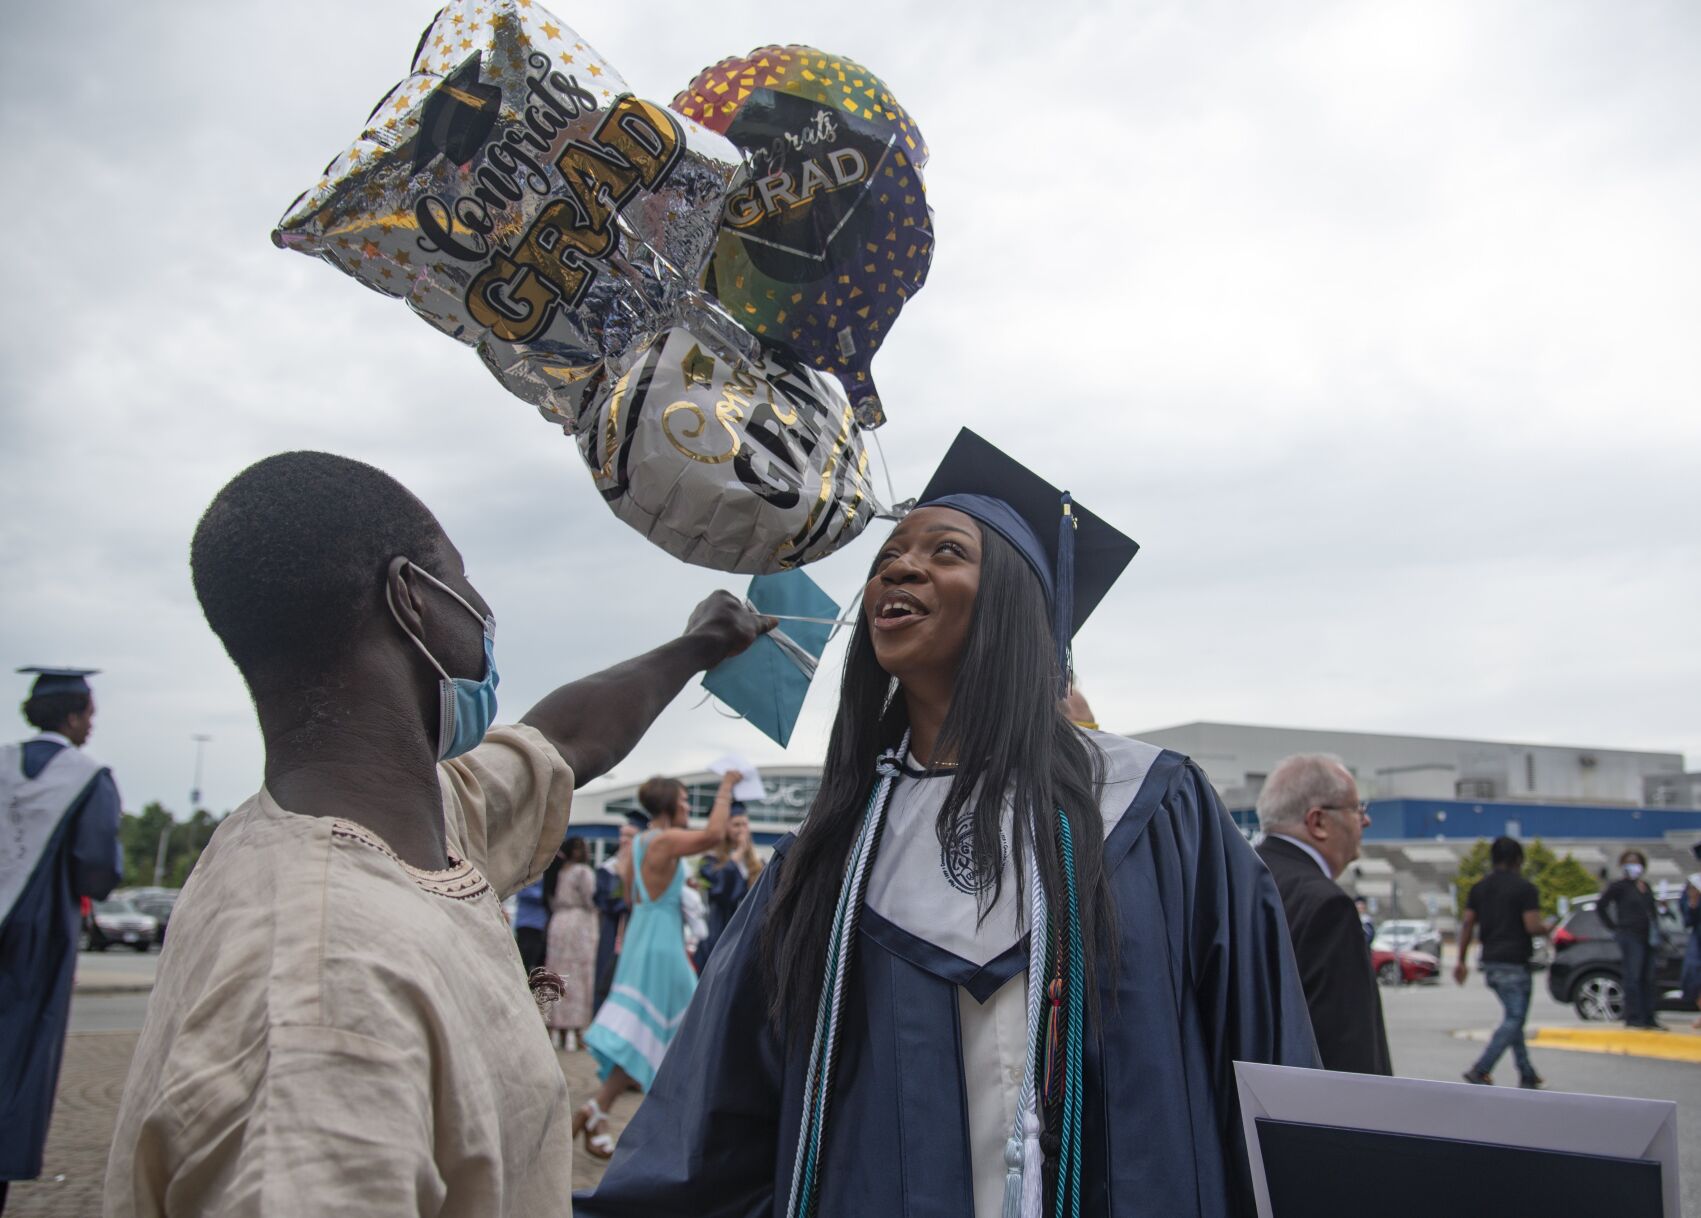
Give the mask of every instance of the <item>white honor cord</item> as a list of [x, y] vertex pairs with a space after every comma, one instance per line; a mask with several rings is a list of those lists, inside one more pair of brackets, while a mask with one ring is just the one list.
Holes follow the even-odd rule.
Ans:
[[[804, 1102], [787, 1211], [788, 1218], [795, 1218], [801, 1211], [800, 1193], [816, 1107], [821, 1109], [820, 1123], [824, 1136], [833, 1062], [836, 1054], [844, 984], [854, 950], [860, 911], [860, 892], [883, 825], [891, 790], [899, 771], [899, 762], [908, 752], [909, 734], [907, 730], [896, 751], [882, 755], [879, 766], [879, 781], [846, 865], [829, 945], [833, 966], [833, 977], [824, 979], [803, 1097]], [[820, 1100], [812, 1104], [818, 1076]]]
[[1037, 861], [1037, 841], [1031, 816], [1028, 850], [1029, 932], [1027, 983], [1027, 1044], [1024, 1075], [1010, 1138], [1005, 1149], [1006, 1177], [1002, 1218], [1043, 1218], [1043, 1153], [1040, 1148], [1036, 1072], [1043, 1012], [1045, 953], [1049, 938], [1048, 913]]

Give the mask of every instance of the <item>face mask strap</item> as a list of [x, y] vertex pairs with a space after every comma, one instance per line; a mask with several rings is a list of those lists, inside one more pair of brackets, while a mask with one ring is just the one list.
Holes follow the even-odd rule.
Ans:
[[[403, 623], [396, 605], [391, 585], [386, 581], [385, 589], [387, 603], [398, 626], [444, 680], [450, 680], [449, 675], [416, 635]], [[409, 561], [410, 567], [414, 565]]]
[[[410, 559], [403, 559], [409, 567], [453, 598], [473, 616], [481, 621], [487, 639], [493, 639], [495, 625], [493, 616], [480, 614], [469, 602], [452, 588]], [[453, 680], [447, 672], [425, 646], [422, 640], [403, 624], [396, 605], [392, 587], [386, 580], [385, 589], [387, 603], [398, 625], [445, 681]]]
[[409, 565], [426, 579], [453, 598], [467, 610], [469, 614], [486, 626], [487, 633], [494, 634], [494, 616], [481, 614], [463, 597], [447, 584], [410, 560], [407, 560]]

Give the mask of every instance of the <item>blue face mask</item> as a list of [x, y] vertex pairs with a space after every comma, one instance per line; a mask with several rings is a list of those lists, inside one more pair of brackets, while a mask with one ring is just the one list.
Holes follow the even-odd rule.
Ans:
[[494, 617], [479, 614], [461, 595], [410, 560], [409, 566], [460, 603], [468, 612], [483, 622], [485, 670], [482, 680], [451, 677], [420, 640], [402, 622], [387, 584], [386, 593], [393, 615], [416, 646], [440, 675], [440, 722], [436, 759], [445, 760], [464, 754], [479, 744], [494, 721], [497, 709], [496, 688], [499, 680], [494, 658]]

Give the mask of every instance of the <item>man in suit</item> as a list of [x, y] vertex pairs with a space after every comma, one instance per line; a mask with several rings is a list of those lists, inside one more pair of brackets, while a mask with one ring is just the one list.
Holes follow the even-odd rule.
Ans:
[[1328, 755], [1297, 755], [1281, 760], [1266, 782], [1256, 805], [1264, 840], [1257, 850], [1275, 881], [1282, 900], [1321, 1058], [1326, 1069], [1384, 1075], [1392, 1073], [1381, 1005], [1369, 951], [1354, 901], [1334, 880], [1358, 855], [1363, 829], [1370, 824], [1353, 778], [1339, 759]]

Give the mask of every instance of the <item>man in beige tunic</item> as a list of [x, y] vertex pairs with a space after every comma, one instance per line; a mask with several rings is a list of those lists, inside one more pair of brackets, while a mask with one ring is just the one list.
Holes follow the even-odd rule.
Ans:
[[220, 492], [198, 526], [190, 558], [204, 613], [252, 691], [266, 745], [265, 786], [219, 826], [180, 898], [118, 1117], [106, 1182], [107, 1215], [439, 1215], [443, 1218], [570, 1214], [571, 1137], [564, 1082], [500, 909], [500, 899], [539, 876], [564, 835], [574, 787], [611, 769], [693, 674], [740, 651], [771, 625], [724, 592], [705, 600], [673, 643], [546, 695], [518, 724], [485, 731], [495, 708], [494, 621], [433, 515], [402, 486], [376, 469], [325, 453], [286, 453], [255, 464]]

